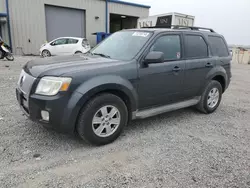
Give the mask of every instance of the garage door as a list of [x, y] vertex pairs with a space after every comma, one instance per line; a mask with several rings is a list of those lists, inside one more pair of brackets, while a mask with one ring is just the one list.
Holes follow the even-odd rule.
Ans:
[[85, 14], [84, 10], [74, 9], [61, 7], [46, 5], [45, 6], [46, 24], [47, 40], [50, 41], [56, 38], [61, 37], [69, 36], [74, 37], [85, 37]]

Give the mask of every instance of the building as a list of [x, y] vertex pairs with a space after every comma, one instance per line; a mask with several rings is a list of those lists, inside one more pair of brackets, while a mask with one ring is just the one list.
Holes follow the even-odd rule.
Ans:
[[96, 36], [92, 33], [101, 32], [112, 33], [118, 30], [137, 27], [137, 20], [141, 17], [148, 17], [150, 6], [115, 0], [36, 0], [0, 0], [0, 34], [6, 42], [10, 44], [15, 54], [25, 55], [30, 54], [38, 55], [40, 46], [46, 41], [49, 41], [55, 38], [65, 36], [86, 37], [90, 42], [93, 47], [96, 43]]
[[178, 26], [194, 26], [195, 18], [194, 16], [189, 15], [180, 13], [172, 12], [173, 13], [168, 13], [157, 15], [151, 16], [144, 18], [140, 18], [138, 21], [138, 28], [147, 27], [159, 27], [170, 28], [175, 25]]

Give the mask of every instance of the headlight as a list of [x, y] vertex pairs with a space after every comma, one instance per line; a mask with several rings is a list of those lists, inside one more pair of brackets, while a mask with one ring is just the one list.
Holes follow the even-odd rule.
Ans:
[[55, 95], [60, 91], [67, 91], [70, 85], [72, 79], [71, 78], [61, 77], [53, 77], [48, 76], [44, 77], [40, 80], [35, 93], [37, 94], [51, 96]]

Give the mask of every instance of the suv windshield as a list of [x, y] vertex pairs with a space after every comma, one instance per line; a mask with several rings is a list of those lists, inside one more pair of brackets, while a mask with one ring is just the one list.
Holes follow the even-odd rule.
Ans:
[[134, 31], [121, 31], [113, 34], [97, 46], [92, 50], [91, 51], [92, 54], [101, 55], [104, 57], [108, 57], [113, 59], [122, 60], [130, 60], [134, 58], [135, 56], [140, 50], [152, 35], [152, 33], [150, 32]]

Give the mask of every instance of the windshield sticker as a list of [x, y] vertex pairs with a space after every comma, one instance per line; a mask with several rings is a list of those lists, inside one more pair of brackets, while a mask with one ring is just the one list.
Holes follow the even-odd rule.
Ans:
[[134, 32], [132, 36], [146, 37], [150, 34], [146, 32]]

